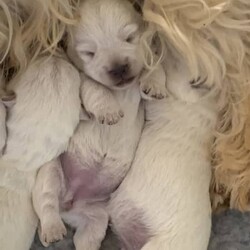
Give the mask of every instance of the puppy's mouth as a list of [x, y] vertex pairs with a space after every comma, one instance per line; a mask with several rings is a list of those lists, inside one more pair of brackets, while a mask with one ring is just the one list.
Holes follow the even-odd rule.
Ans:
[[134, 76], [126, 79], [123, 79], [116, 84], [115, 87], [119, 88], [123, 88], [128, 86], [129, 85], [133, 84], [135, 79], [137, 78]]

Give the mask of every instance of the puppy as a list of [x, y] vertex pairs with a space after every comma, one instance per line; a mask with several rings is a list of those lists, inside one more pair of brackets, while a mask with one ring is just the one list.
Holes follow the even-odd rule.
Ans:
[[134, 160], [130, 170], [116, 192], [112, 196], [108, 207], [114, 232], [118, 235], [123, 250], [166, 250], [206, 250], [209, 242], [211, 219], [211, 208], [209, 196], [209, 187], [211, 175], [210, 148], [213, 137], [213, 131], [216, 121], [216, 94], [206, 86], [206, 82], [199, 79], [190, 83], [191, 75], [183, 59], [171, 48], [167, 53], [163, 68], [159, 66], [153, 74], [159, 82], [165, 81], [165, 70], [167, 74], [167, 86], [169, 94], [169, 98], [159, 101], [146, 102], [146, 121]]
[[80, 86], [80, 77], [78, 72], [70, 63], [59, 57], [50, 57], [44, 56], [32, 63], [23, 74], [13, 79], [8, 85], [8, 90], [12, 90], [16, 95], [15, 105], [9, 108], [7, 124], [8, 137], [3, 156], [0, 159], [0, 241], [1, 249], [8, 250], [28, 250], [32, 242], [37, 225], [37, 218], [34, 212], [31, 199], [31, 193], [35, 180], [37, 171], [41, 166], [55, 158], [67, 149], [69, 140], [79, 122], [80, 108], [81, 107], [79, 94]]
[[[106, 208], [110, 195], [119, 185], [130, 167], [141, 133], [144, 122], [144, 111], [141, 99], [139, 84], [139, 79], [143, 69], [142, 50], [139, 42], [141, 26], [141, 18], [135, 11], [130, 3], [122, 0], [85, 0], [80, 9], [81, 21], [73, 32], [74, 38], [68, 50], [69, 55], [79, 68], [83, 70], [81, 94], [84, 107], [87, 113], [98, 119], [81, 122], [71, 140], [67, 150], [60, 158], [41, 168], [38, 174], [33, 195], [34, 208], [40, 220], [40, 228], [39, 232], [42, 243], [46, 246], [53, 241], [60, 240], [66, 232], [62, 219], [75, 228], [74, 243], [77, 250], [95, 250], [99, 249], [107, 229], [109, 217]], [[142, 86], [149, 86], [145, 82]]]

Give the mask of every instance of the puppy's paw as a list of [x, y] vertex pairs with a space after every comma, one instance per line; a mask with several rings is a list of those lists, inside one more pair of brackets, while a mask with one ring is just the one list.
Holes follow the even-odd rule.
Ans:
[[100, 105], [100, 107], [95, 110], [95, 113], [92, 113], [91, 116], [95, 117], [98, 121], [98, 122], [102, 124], [113, 125], [118, 123], [123, 116], [124, 118], [124, 112], [120, 109], [114, 105], [108, 105], [106, 106]]
[[66, 228], [63, 222], [59, 216], [57, 217], [59, 218], [53, 217], [55, 218], [50, 218], [50, 220], [46, 220], [46, 222], [43, 222], [43, 223], [39, 229], [39, 232], [38, 230], [40, 240], [43, 245], [43, 246], [48, 247], [51, 243], [56, 242], [61, 240], [66, 236], [67, 232]]
[[166, 88], [164, 84], [160, 84], [160, 83], [154, 80], [150, 80], [149, 79], [142, 81], [141, 82], [140, 87], [142, 96], [146, 98], [147, 99], [159, 99], [159, 100], [167, 97], [167, 92]]
[[102, 124], [113, 125], [119, 122], [119, 121], [124, 115], [123, 111], [119, 110], [121, 111], [111, 113], [109, 112], [104, 115], [100, 115], [98, 119], [98, 121]]

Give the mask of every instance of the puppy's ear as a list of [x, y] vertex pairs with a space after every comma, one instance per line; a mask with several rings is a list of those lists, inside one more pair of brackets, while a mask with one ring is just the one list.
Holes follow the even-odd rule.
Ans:
[[8, 91], [6, 92], [1, 96], [1, 100], [4, 105], [9, 108], [13, 106], [16, 102], [16, 94], [12, 91]]

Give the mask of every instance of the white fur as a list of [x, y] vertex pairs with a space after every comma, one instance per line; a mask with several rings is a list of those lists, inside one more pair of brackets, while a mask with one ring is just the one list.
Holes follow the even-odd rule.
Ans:
[[[142, 56], [142, 48], [139, 43], [139, 40], [143, 26], [140, 15], [134, 11], [132, 6], [129, 2], [123, 1], [105, 0], [104, 5], [101, 0], [96, 0], [88, 1], [83, 1], [83, 3], [80, 8], [80, 13], [81, 17], [79, 25], [75, 27], [73, 39], [69, 45], [69, 53], [72, 60], [76, 62], [77, 66], [85, 72], [89, 76], [96, 81], [101, 83], [109, 87], [116, 88], [116, 83], [121, 79], [112, 79], [108, 73], [117, 64], [122, 64], [129, 63], [131, 72], [129, 76], [138, 76], [143, 65]], [[123, 8], [126, 13], [121, 13], [121, 8]], [[70, 49], [73, 45], [73, 51]], [[72, 51], [75, 55], [71, 55]]]
[[0, 235], [1, 249], [8, 250], [28, 250], [32, 242], [37, 224], [37, 218], [33, 210], [31, 199], [31, 190], [34, 184], [36, 173], [39, 167], [55, 158], [67, 149], [68, 142], [74, 131], [79, 121], [80, 109], [80, 100], [79, 96], [80, 80], [79, 73], [67, 62], [63, 59], [54, 57], [44, 57], [39, 59], [34, 63], [30, 65], [26, 71], [17, 79], [8, 86], [16, 93], [16, 104], [9, 111], [9, 115], [7, 123], [8, 133], [8, 139], [4, 155], [0, 159]]
[[[210, 148], [213, 136], [212, 132], [216, 122], [216, 103], [214, 94], [203, 86], [197, 89], [190, 86], [191, 75], [185, 65], [184, 61], [168, 54], [164, 67], [167, 72], [167, 85], [170, 96], [166, 100], [147, 102], [146, 107], [146, 122], [134, 161], [128, 174], [118, 189], [113, 195], [109, 207], [113, 228], [120, 238], [127, 237], [123, 234], [133, 222], [139, 219], [144, 225], [149, 237], [141, 250], [206, 250], [210, 234], [211, 220], [211, 208], [209, 196], [209, 187], [211, 175]], [[139, 250], [135, 246], [133, 250]], [[127, 250], [133, 249], [124, 247]]]
[[[74, 243], [77, 250], [98, 250], [106, 232], [108, 221], [108, 213], [106, 209], [107, 200], [111, 194], [121, 182], [126, 174], [133, 160], [144, 122], [144, 112], [140, 94], [139, 77], [142, 70], [142, 58], [140, 54], [142, 50], [139, 43], [139, 32], [138, 39], [131, 42], [126, 41], [127, 36], [134, 32], [133, 27], [139, 28], [140, 23], [137, 14], [127, 2], [112, 0], [86, 0], [81, 8], [81, 21], [73, 33], [74, 41], [69, 46], [68, 52], [70, 57], [79, 68], [85, 72], [81, 74], [82, 78], [81, 96], [85, 111], [97, 120], [82, 121], [71, 139], [67, 152], [61, 158], [62, 167], [59, 161], [55, 161], [41, 168], [38, 174], [36, 185], [33, 194], [34, 206], [40, 220], [40, 239], [45, 246], [54, 241], [61, 239], [65, 233], [65, 229], [59, 215], [59, 211], [65, 222], [76, 228]], [[128, 84], [125, 78], [123, 87], [117, 86], [117, 82], [109, 77], [107, 69], [114, 60], [120, 60], [119, 63], [125, 60], [130, 64], [131, 70], [130, 74], [136, 78]], [[75, 193], [72, 189], [90, 181], [83, 191], [97, 188], [97, 193], [87, 198], [75, 198]], [[70, 157], [74, 158], [68, 164], [64, 157]], [[89, 50], [96, 55], [88, 55]], [[72, 170], [72, 175], [66, 172]], [[64, 208], [70, 203], [69, 208]]]

